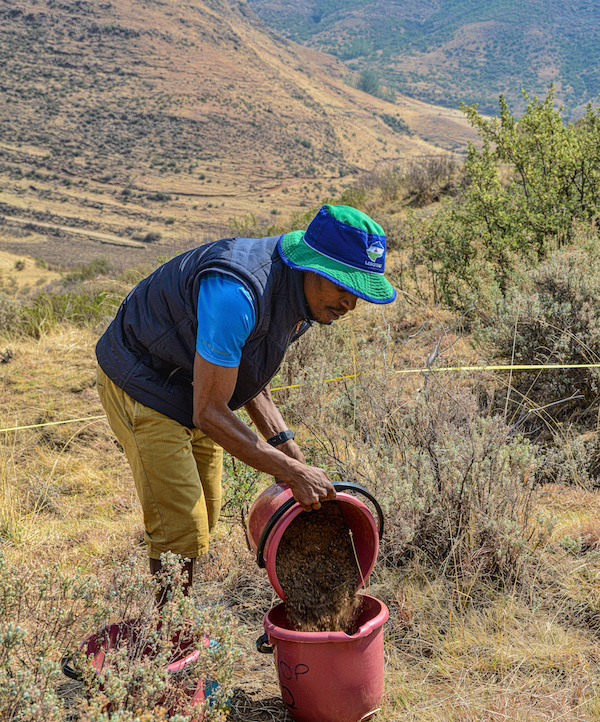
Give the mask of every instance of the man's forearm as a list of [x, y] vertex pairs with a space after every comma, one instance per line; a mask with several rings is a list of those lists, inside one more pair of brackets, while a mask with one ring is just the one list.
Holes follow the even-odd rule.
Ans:
[[[259, 395], [244, 406], [256, 427], [265, 439], [270, 439], [277, 434], [287, 429], [287, 425], [280, 412], [273, 401], [269, 385]], [[304, 453], [298, 445], [292, 438], [277, 445], [278, 449], [288, 456], [296, 459], [305, 464]]]
[[[201, 418], [195, 420], [196, 426], [227, 451], [238, 459], [260, 471], [267, 473], [283, 481], [288, 481], [299, 473], [298, 467], [301, 463], [266, 443], [249, 427], [231, 411], [205, 410]], [[275, 428], [261, 423], [258, 430], [264, 435], [277, 433], [282, 428]], [[283, 420], [279, 413], [282, 425]]]
[[231, 454], [250, 466], [288, 484], [292, 490], [294, 497], [306, 511], [319, 508], [323, 500], [336, 498], [335, 490], [327, 474], [320, 468], [307, 465], [293, 456], [289, 455], [269, 445], [229, 410], [223, 411], [214, 408], [212, 412], [206, 409], [200, 418], [195, 418], [195, 425]]
[[254, 423], [256, 427], [266, 440], [270, 438], [281, 431], [285, 430], [287, 426], [279, 410], [273, 401], [268, 385], [261, 393], [245, 405], [246, 410]]
[[[306, 465], [300, 448], [291, 439], [277, 448], [269, 445], [229, 409], [228, 402], [234, 392], [238, 369], [218, 366], [206, 361], [196, 352], [194, 368], [193, 399], [193, 424], [231, 454], [250, 466], [289, 484], [297, 501], [307, 510], [319, 508], [322, 500], [335, 498], [335, 490], [326, 472], [316, 467]], [[285, 428], [283, 419], [274, 404], [267, 388], [250, 406], [249, 412], [261, 434], [268, 438]]]

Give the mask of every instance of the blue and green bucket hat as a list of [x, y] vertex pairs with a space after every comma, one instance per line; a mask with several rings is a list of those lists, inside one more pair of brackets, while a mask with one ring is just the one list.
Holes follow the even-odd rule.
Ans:
[[386, 236], [381, 226], [364, 213], [350, 206], [338, 205], [324, 205], [309, 225], [306, 231], [294, 231], [282, 235], [277, 245], [285, 263], [295, 269], [317, 273], [361, 298], [372, 303], [381, 304], [390, 303], [396, 299], [396, 291], [384, 276], [386, 248]]

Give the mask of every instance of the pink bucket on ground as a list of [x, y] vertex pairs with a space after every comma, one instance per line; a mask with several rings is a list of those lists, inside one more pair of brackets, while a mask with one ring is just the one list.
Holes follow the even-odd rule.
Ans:
[[[304, 513], [300, 504], [294, 501], [292, 491], [286, 484], [272, 484], [257, 497], [250, 509], [247, 522], [247, 535], [249, 543], [257, 558], [258, 565], [266, 568], [271, 585], [281, 599], [285, 601], [285, 596], [277, 577], [276, 560], [278, 546], [288, 526], [299, 514]], [[336, 500], [347, 524], [351, 531], [360, 571], [357, 575], [357, 589], [367, 580], [376, 562], [381, 535], [383, 531], [383, 516], [377, 502], [368, 491], [356, 484], [334, 484], [336, 490], [350, 490], [364, 494], [376, 507], [378, 518], [377, 524], [368, 506], [361, 500], [350, 494], [338, 493]]]
[[[82, 642], [79, 649], [86, 657], [90, 658], [91, 665], [98, 673], [102, 671], [107, 653], [112, 650], [126, 644], [135, 649], [136, 657], [154, 658], [155, 653], [151, 643], [144, 643], [140, 638], [144, 630], [144, 624], [136, 618], [112, 624], [89, 636]], [[166, 667], [167, 671], [174, 673], [182, 672], [210, 647], [211, 642], [208, 636], [203, 636], [204, 649], [200, 649], [193, 637], [188, 638], [180, 632], [176, 632], [171, 639], [175, 651], [172, 660]], [[201, 722], [204, 718], [204, 704], [206, 700], [206, 689], [213, 685], [201, 679], [191, 683], [184, 678], [184, 694], [197, 710], [190, 722]], [[72, 667], [69, 659], [62, 659], [62, 668], [65, 675], [73, 679], [82, 679], [81, 672]], [[183, 714], [183, 710], [171, 709], [168, 715]], [[138, 645], [146, 644], [140, 651]], [[156, 704], [162, 704], [161, 700]]]
[[386, 605], [374, 597], [363, 595], [361, 610], [357, 619], [358, 631], [352, 635], [341, 632], [301, 632], [293, 630], [287, 618], [284, 604], [280, 604], [271, 609], [264, 618], [264, 626], [268, 641], [273, 650], [282, 698], [292, 718], [297, 722], [360, 722], [369, 718], [378, 710], [384, 688], [384, 663], [383, 626], [389, 615]]

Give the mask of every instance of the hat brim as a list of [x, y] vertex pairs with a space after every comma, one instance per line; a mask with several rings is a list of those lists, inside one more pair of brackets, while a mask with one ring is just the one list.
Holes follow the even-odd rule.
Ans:
[[296, 270], [309, 271], [319, 274], [336, 284], [350, 291], [358, 297], [375, 304], [384, 304], [393, 302], [397, 296], [396, 291], [382, 274], [358, 270], [340, 263], [321, 254], [309, 247], [304, 240], [305, 231], [294, 231], [281, 235], [277, 246], [285, 263]]

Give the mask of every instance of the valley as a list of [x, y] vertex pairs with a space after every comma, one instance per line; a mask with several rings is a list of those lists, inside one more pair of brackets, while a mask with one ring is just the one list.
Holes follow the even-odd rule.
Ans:
[[[27, 252], [53, 263], [86, 263], [95, 255], [109, 255], [118, 265], [180, 250], [220, 235], [250, 231], [259, 224], [277, 227], [310, 209], [325, 196], [340, 197], [358, 176], [383, 166], [440, 153], [462, 153], [475, 134], [459, 111], [440, 108], [402, 97], [392, 104], [356, 89], [346, 82], [346, 68], [335, 58], [297, 45], [275, 34], [256, 17], [247, 3], [210, 1], [182, 4], [169, 0], [120, 0], [113, 2], [38, 0], [0, 0], [0, 80], [3, 101], [0, 105], [0, 219], [0, 245], [15, 252]], [[119, 248], [100, 245], [99, 234], [122, 239]]]

